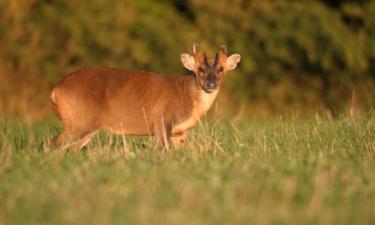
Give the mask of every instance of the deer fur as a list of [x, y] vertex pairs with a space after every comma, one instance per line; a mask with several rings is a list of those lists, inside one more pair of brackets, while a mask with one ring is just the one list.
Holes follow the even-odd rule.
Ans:
[[[196, 51], [196, 46], [193, 46], [193, 56], [186, 54], [181, 54], [181, 60], [185, 67], [194, 72], [194, 75], [184, 76], [170, 76], [149, 72], [138, 72], [112, 68], [91, 68], [78, 70], [67, 75], [54, 87], [51, 93], [51, 99], [54, 109], [64, 126], [63, 131], [52, 140], [57, 146], [68, 146], [74, 144], [77, 148], [81, 148], [88, 143], [94, 134], [99, 130], [105, 130], [115, 134], [138, 135], [155, 135], [157, 143], [168, 148], [170, 139], [175, 147], [179, 147], [185, 140], [186, 132], [195, 126], [201, 118], [205, 115], [216, 99], [222, 79], [215, 79], [211, 74], [211, 87], [215, 81], [218, 87], [214, 90], [202, 88], [202, 83], [206, 83], [197, 70], [202, 64], [207, 63], [207, 69], [211, 67], [205, 54]], [[224, 50], [220, 50], [216, 57], [215, 62], [223, 66], [224, 74], [230, 65], [232, 70], [240, 59], [238, 54], [232, 61], [226, 55]]]

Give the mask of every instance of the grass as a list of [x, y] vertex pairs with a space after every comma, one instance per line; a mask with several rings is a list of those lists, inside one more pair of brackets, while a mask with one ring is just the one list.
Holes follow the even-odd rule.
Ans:
[[192, 131], [188, 144], [181, 150], [164, 151], [150, 147], [152, 142], [149, 138], [112, 136], [106, 133], [99, 133], [88, 147], [79, 152], [47, 152], [42, 143], [59, 129], [55, 122], [34, 123], [30, 127], [18, 122], [0, 121], [0, 225], [73, 224], [217, 224], [375, 224], [375, 119], [371, 115], [353, 119], [344, 117], [331, 120], [322, 118], [299, 120], [283, 119], [243, 121], [235, 125], [229, 121], [222, 121], [212, 124], [204, 123]]

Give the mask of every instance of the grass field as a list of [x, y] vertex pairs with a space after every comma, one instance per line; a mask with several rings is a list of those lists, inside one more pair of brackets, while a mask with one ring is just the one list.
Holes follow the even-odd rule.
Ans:
[[25, 224], [31, 225], [50, 224], [148, 224], [283, 224], [375, 224], [375, 118], [371, 116], [362, 116], [353, 120], [344, 116], [333, 120], [322, 117], [307, 119], [293, 119], [251, 120], [234, 124], [224, 120], [213, 123], [205, 122], [191, 132], [189, 142], [183, 149], [165, 151], [153, 148], [149, 138], [113, 136], [103, 133], [98, 134], [88, 147], [79, 152], [68, 151], [65, 155], [58, 151], [49, 152], [43, 146], [43, 141], [57, 132], [59, 128], [56, 122], [37, 123], [27, 126], [21, 123], [2, 120], [0, 126], [0, 225]]

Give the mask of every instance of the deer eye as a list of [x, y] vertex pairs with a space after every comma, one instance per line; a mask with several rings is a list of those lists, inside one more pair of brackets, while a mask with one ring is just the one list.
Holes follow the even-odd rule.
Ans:
[[198, 70], [198, 74], [203, 75], [205, 71], [204, 70], [202, 67], [199, 67]]
[[222, 73], [223, 71], [223, 67], [219, 67], [217, 70], [218, 73]]

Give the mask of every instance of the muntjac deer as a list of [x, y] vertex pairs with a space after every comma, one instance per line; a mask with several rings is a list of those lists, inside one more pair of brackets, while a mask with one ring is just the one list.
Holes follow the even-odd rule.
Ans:
[[121, 69], [101, 68], [82, 69], [69, 74], [52, 89], [51, 98], [54, 108], [64, 127], [61, 133], [54, 137], [53, 142], [58, 146], [65, 146], [74, 145], [80, 149], [87, 144], [95, 133], [99, 130], [105, 130], [115, 134], [138, 135], [155, 135], [157, 143], [165, 147], [169, 147], [169, 139], [177, 147], [184, 143], [187, 131], [195, 126], [201, 117], [205, 115], [216, 98], [226, 72], [235, 69], [241, 58], [239, 54], [227, 55], [227, 48], [224, 44], [216, 54], [215, 58], [207, 58], [206, 53], [198, 52], [195, 45], [193, 45], [193, 55], [181, 54], [181, 61], [185, 68], [194, 72], [194, 75], [186, 76], [169, 76], [148, 72], [133, 72]]

